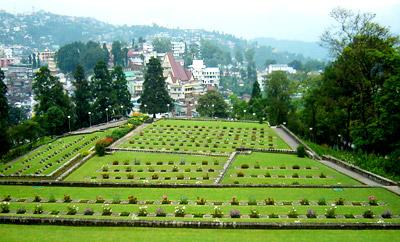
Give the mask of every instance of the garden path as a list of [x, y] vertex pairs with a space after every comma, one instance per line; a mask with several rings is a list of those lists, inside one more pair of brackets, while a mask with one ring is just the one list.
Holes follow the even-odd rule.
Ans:
[[[385, 186], [370, 179], [357, 173], [338, 165], [329, 161], [323, 159], [318, 161], [325, 165], [334, 169], [344, 174], [369, 186], [374, 186], [383, 187], [399, 195], [400, 195], [400, 188], [397, 186]], [[274, 128], [274, 129], [279, 136], [293, 149], [299, 145], [298, 141], [291, 136], [283, 129], [279, 127]]]
[[131, 137], [135, 135], [136, 134], [140, 133], [144, 128], [150, 124], [151, 123], [143, 123], [138, 127], [131, 131], [126, 135], [115, 142], [109, 147], [112, 148], [116, 148], [120, 145], [124, 143], [129, 141]]
[[71, 132], [71, 134], [78, 134], [91, 133], [97, 131], [114, 127], [120, 126], [128, 121], [126, 120], [128, 119], [123, 119], [125, 120], [111, 121], [110, 122], [97, 125], [94, 125], [90, 127], [78, 130]]

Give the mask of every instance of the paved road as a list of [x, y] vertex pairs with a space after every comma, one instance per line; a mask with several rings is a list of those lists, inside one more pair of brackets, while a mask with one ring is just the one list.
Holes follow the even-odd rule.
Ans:
[[125, 120], [117, 121], [115, 121], [103, 124], [92, 126], [88, 128], [86, 128], [79, 130], [71, 132], [71, 134], [79, 134], [90, 133], [96, 131], [105, 129], [119, 126], [127, 122], [126, 118]]
[[[400, 188], [397, 186], [385, 186], [370, 179], [350, 170], [331, 162], [326, 160], [316, 160], [323, 164], [336, 170], [346, 175], [351, 177], [356, 180], [360, 181], [360, 182], [369, 186], [373, 186], [384, 187], [397, 194], [400, 195]], [[278, 127], [274, 128], [274, 129], [279, 136], [293, 149], [297, 148], [299, 144], [297, 141], [287, 134], [287, 132], [281, 128]]]

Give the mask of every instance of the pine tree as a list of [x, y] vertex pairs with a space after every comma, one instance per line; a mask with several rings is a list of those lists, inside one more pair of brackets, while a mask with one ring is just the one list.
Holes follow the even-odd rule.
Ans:
[[110, 54], [107, 47], [106, 43], [103, 43], [102, 49], [103, 49], [104, 57], [104, 61], [107, 65], [108, 64], [110, 56]]
[[116, 66], [113, 71], [112, 74], [113, 83], [112, 81], [113, 91], [113, 101], [115, 109], [120, 111], [123, 116], [130, 112], [132, 108], [131, 97], [130, 93], [128, 89], [127, 82], [125, 75], [123, 72], [122, 67], [118, 66]]
[[111, 76], [107, 68], [107, 66], [103, 61], [99, 61], [96, 65], [94, 69], [94, 75], [91, 80], [91, 84], [92, 96], [94, 99], [93, 105], [92, 120], [96, 123], [105, 122], [107, 117], [106, 108], [109, 108], [113, 106], [112, 95], [112, 81]]
[[111, 50], [113, 57], [113, 62], [114, 66], [120, 65], [121, 66], [123, 65], [124, 61], [123, 52], [121, 48], [121, 43], [118, 41], [114, 41], [112, 44], [112, 50]]
[[7, 87], [3, 81], [5, 77], [4, 73], [1, 69], [0, 72], [0, 155], [4, 154], [8, 151], [10, 147], [9, 138], [7, 134], [8, 124], [9, 126], [8, 119], [9, 107], [6, 95], [7, 91]]
[[88, 110], [90, 110], [90, 104], [91, 96], [90, 91], [89, 84], [86, 78], [85, 77], [85, 73], [83, 67], [80, 65], [78, 65], [75, 70], [74, 77], [75, 81], [73, 83], [75, 90], [73, 97], [73, 100], [75, 104], [75, 110], [77, 118], [77, 126], [80, 127], [84, 127], [88, 126], [89, 122], [89, 119]]
[[173, 100], [169, 95], [167, 89], [164, 76], [163, 78], [163, 69], [159, 60], [153, 57], [152, 57], [147, 65], [145, 76], [145, 80], [143, 84], [143, 92], [140, 98], [140, 102], [141, 104], [140, 108], [142, 112], [146, 112], [152, 114], [155, 119], [155, 113], [163, 113], [169, 111], [167, 104], [169, 104], [171, 109], [173, 105]]

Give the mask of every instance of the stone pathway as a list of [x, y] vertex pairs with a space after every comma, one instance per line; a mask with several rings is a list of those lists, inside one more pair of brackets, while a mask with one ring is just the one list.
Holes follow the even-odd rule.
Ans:
[[223, 169], [219, 175], [216, 179], [214, 184], [219, 184], [222, 180], [222, 179], [227, 171], [231, 163], [232, 163], [236, 156], [237, 152], [235, 151], [233, 152], [232, 152], [227, 161], [224, 165]]
[[[325, 160], [321, 159], [323, 160], [316, 160], [323, 164], [340, 172], [356, 180], [360, 181], [360, 182], [369, 186], [379, 187], [383, 187], [399, 195], [400, 195], [400, 187], [396, 186], [385, 186], [370, 179], [357, 173], [347, 169], [332, 162]], [[281, 128], [278, 127], [274, 128], [274, 129], [279, 136], [291, 147], [293, 148], [298, 146], [299, 144], [294, 138], [287, 134], [287, 132]]]
[[90, 133], [101, 130], [105, 129], [119, 126], [127, 122], [127, 119], [123, 119], [125, 120], [116, 121], [112, 121], [107, 123], [96, 125], [94, 125], [90, 127], [78, 130], [71, 132], [71, 134], [81, 134]]

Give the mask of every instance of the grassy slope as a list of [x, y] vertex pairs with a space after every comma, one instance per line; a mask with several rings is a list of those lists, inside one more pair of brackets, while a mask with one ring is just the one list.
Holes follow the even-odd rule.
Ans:
[[111, 241], [151, 241], [155, 242], [174, 241], [199, 241], [203, 242], [212, 241], [229, 241], [233, 242], [252, 241], [268, 241], [272, 242], [279, 241], [295, 242], [308, 241], [318, 241], [322, 242], [343, 241], [350, 241], [354, 242], [369, 241], [379, 242], [390, 241], [400, 236], [400, 231], [392, 230], [379, 231], [375, 230], [347, 231], [335, 230], [235, 230], [213, 229], [182, 229], [150, 228], [102, 227], [70, 227], [66, 226], [22, 225], [0, 225], [1, 237], [3, 241], [13, 242], [34, 241], [46, 242], [49, 241], [100, 241], [104, 242]]
[[[324, 165], [316, 161], [306, 158], [300, 158], [294, 155], [267, 153], [256, 153], [256, 152], [249, 155], [239, 155], [231, 165], [223, 180], [223, 183], [233, 183], [233, 181], [239, 181], [240, 184], [292, 184], [292, 182], [299, 182], [299, 184], [310, 184], [333, 185], [337, 184], [354, 185], [360, 184], [359, 182]], [[292, 176], [295, 172], [301, 176], [309, 175], [318, 176], [323, 173], [328, 177], [323, 179], [317, 178], [272, 178], [249, 178], [251, 177], [241, 178], [236, 175], [240, 170], [247, 175], [253, 174], [262, 175], [266, 174], [267, 172], [271, 174], [271, 176], [276, 175], [287, 175]], [[249, 164], [249, 169], [240, 169], [242, 164]], [[298, 165], [303, 169], [296, 170], [291, 169], [293, 165]], [[258, 163], [261, 169], [254, 169], [254, 165]], [[314, 169], [308, 170], [304, 169], [307, 165]], [[287, 169], [280, 169], [280, 166], [285, 166]], [[266, 169], [269, 167], [274, 167], [274, 169]]]

